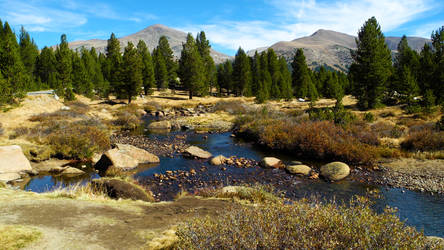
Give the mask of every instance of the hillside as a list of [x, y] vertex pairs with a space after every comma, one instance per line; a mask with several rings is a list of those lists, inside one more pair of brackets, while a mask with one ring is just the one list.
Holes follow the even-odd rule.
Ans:
[[[352, 58], [350, 52], [351, 49], [356, 49], [355, 37], [350, 35], [334, 31], [320, 29], [310, 36], [300, 38], [290, 41], [282, 41], [274, 44], [269, 48], [273, 48], [277, 54], [285, 57], [287, 61], [291, 61], [297, 48], [303, 48], [307, 61], [307, 63], [310, 67], [315, 68], [321, 65], [327, 65], [337, 70], [346, 71], [352, 62]], [[408, 37], [409, 45], [415, 50], [420, 51], [423, 46], [426, 42], [431, 42], [428, 39], [415, 37]], [[386, 42], [391, 50], [395, 53], [401, 37], [387, 37]], [[263, 47], [258, 49], [248, 51], [248, 55], [254, 55], [255, 51], [261, 52], [269, 47]]]
[[[180, 55], [182, 48], [182, 43], [185, 43], [187, 35], [186, 33], [160, 24], [156, 24], [148, 27], [136, 33], [123, 37], [119, 38], [122, 50], [126, 46], [128, 42], [132, 42], [136, 45], [139, 40], [144, 40], [148, 47], [151, 52], [155, 47], [156, 47], [161, 36], [166, 36], [168, 39], [175, 56], [178, 58]], [[104, 52], [107, 44], [107, 40], [93, 39], [92, 40], [80, 41], [75, 41], [68, 44], [71, 49], [78, 49], [82, 47], [82, 46], [88, 49], [94, 46], [99, 52]], [[220, 63], [232, 57], [216, 51], [212, 49], [211, 54], [213, 58], [216, 63]]]

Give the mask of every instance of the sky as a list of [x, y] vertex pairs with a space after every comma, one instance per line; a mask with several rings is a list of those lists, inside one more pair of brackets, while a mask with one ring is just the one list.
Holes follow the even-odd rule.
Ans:
[[368, 18], [375, 16], [386, 36], [416, 36], [430, 38], [431, 32], [444, 25], [444, 0], [275, 0], [208, 0], [204, 1], [198, 0], [163, 1], [141, 0], [105, 1], [83, 0], [0, 0], [0, 20], [8, 22], [17, 33], [22, 25], [31, 35], [39, 47], [51, 46], [59, 43], [61, 34], [66, 34], [69, 41], [96, 39], [108, 39], [112, 32], [121, 37], [135, 33], [153, 24], [161, 24], [187, 32], [195, 33], [204, 30], [214, 49], [233, 56], [239, 47], [248, 50], [271, 45], [279, 41], [287, 41], [312, 34], [319, 29], [327, 29], [354, 35]]

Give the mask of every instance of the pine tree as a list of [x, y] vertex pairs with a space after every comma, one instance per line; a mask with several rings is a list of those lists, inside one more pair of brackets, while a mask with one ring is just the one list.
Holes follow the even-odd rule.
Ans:
[[257, 51], [256, 51], [254, 56], [253, 57], [251, 62], [252, 74], [252, 80], [251, 84], [252, 94], [255, 96], [259, 95], [258, 94], [260, 83], [261, 79], [262, 81], [261, 73], [262, 75], [261, 68], [260, 57]]
[[203, 62], [204, 66], [204, 83], [206, 88], [209, 89], [211, 95], [211, 91], [215, 84], [216, 80], [216, 69], [214, 61], [210, 54], [211, 50], [211, 47], [209, 42], [206, 38], [204, 31], [201, 31], [201, 32], [197, 34], [196, 41], [196, 45]]
[[102, 97], [107, 97], [109, 90], [109, 86], [105, 80], [103, 75], [102, 70], [98, 56], [96, 51], [93, 46], [89, 51], [83, 48], [82, 47], [81, 54], [81, 58], [83, 62], [85, 68], [87, 72], [88, 78], [92, 85], [93, 89], [95, 93]]
[[30, 75], [27, 74], [20, 55], [20, 48], [15, 35], [9, 26], [8, 22], [5, 22], [2, 31], [0, 38], [1, 43], [0, 44], [0, 73], [1, 71], [5, 82], [5, 89], [9, 89], [9, 91], [0, 94], [3, 95], [3, 99], [8, 101], [8, 102], [12, 101], [15, 97], [19, 97], [23, 96], [24, 91], [30, 87], [30, 81], [31, 83]]
[[444, 26], [443, 26], [432, 33], [431, 39], [434, 50], [434, 62], [435, 66], [432, 83], [432, 86], [431, 86], [439, 104], [444, 104]]
[[242, 48], [239, 48], [234, 60], [233, 67], [233, 80], [235, 87], [237, 96], [252, 96], [251, 85], [251, 70], [250, 66], [249, 59], [245, 52]]
[[82, 60], [77, 52], [73, 52], [72, 63], [72, 83], [74, 92], [78, 94], [84, 95], [88, 97], [92, 97], [93, 95], [93, 85], [83, 60]]
[[57, 63], [56, 65], [57, 69], [57, 82], [56, 91], [60, 96], [64, 96], [68, 100], [73, 100], [74, 98], [72, 87], [72, 53], [68, 46], [67, 39], [65, 33], [61, 37], [61, 42], [57, 48], [55, 54], [56, 59]]
[[[272, 78], [268, 69], [268, 56], [266, 51], [265, 51], [260, 54], [259, 58], [260, 62], [261, 74], [261, 79], [259, 82], [257, 98], [259, 99], [258, 102], [262, 102], [269, 99], [272, 86]], [[262, 101], [259, 100], [264, 100]]]
[[116, 37], [113, 32], [107, 42], [106, 53], [107, 61], [106, 69], [104, 73], [105, 77], [110, 84], [112, 91], [116, 94], [117, 98], [123, 98], [124, 96], [123, 89], [121, 88], [123, 75], [121, 71], [122, 69], [121, 65], [122, 59], [120, 44], [119, 40]]
[[142, 59], [139, 54], [137, 50], [131, 42], [128, 42], [128, 44], [124, 51], [122, 65], [124, 76], [122, 88], [128, 99], [128, 103], [131, 103], [132, 97], [136, 96], [140, 93], [143, 82], [143, 77], [142, 72], [143, 66]]
[[50, 75], [56, 76], [57, 72], [56, 65], [56, 58], [54, 52], [52, 48], [44, 47], [41, 51], [39, 56], [37, 57], [36, 61], [36, 65], [35, 67], [37, 78], [40, 78], [42, 84], [54, 89], [55, 87], [56, 89], [56, 82], [54, 81], [50, 81]]
[[411, 99], [414, 95], [418, 94], [419, 90], [416, 77], [418, 75], [419, 63], [419, 59], [417, 53], [410, 48], [407, 40], [406, 36], [403, 36], [398, 45], [398, 53], [395, 59], [394, 68], [395, 73], [393, 79], [391, 90], [396, 91], [404, 96], [407, 96], [407, 99]]
[[153, 55], [154, 67], [155, 73], [156, 83], [158, 90], [163, 90], [167, 88], [168, 86], [168, 72], [165, 60], [164, 58], [158, 49], [154, 49], [153, 51]]
[[152, 88], [155, 88], [156, 84], [155, 85], [156, 81], [154, 71], [154, 67], [151, 55], [147, 48], [146, 43], [142, 40], [140, 40], [137, 46], [138, 53], [142, 60], [143, 67], [142, 71], [143, 77], [143, 83], [144, 91], [145, 95], [152, 94]]
[[103, 87], [96, 85], [96, 92], [103, 97], [108, 98], [111, 91], [111, 85], [109, 81], [106, 77], [106, 75], [110, 75], [108, 74], [110, 66], [109, 67], [109, 62], [105, 54], [101, 53], [100, 53], [98, 57], [98, 62], [97, 64], [98, 70], [101, 70], [101, 74], [103, 79]]
[[391, 53], [385, 41], [385, 38], [375, 17], [373, 17], [367, 20], [358, 33], [357, 46], [357, 50], [352, 54], [354, 62], [350, 70], [353, 78], [353, 94], [358, 100], [358, 104], [361, 108], [366, 109], [374, 108], [380, 103], [390, 77], [392, 72], [392, 62]]
[[303, 98], [308, 97], [314, 100], [318, 97], [318, 93], [316, 87], [313, 83], [311, 78], [310, 71], [306, 63], [305, 57], [302, 49], [298, 49], [293, 59], [292, 66], [293, 71], [292, 74], [292, 85], [294, 92], [295, 97], [301, 97]]
[[20, 52], [21, 58], [26, 70], [29, 75], [31, 75], [35, 73], [35, 68], [37, 56], [39, 55], [39, 51], [37, 46], [34, 42], [34, 40], [31, 40], [29, 33], [25, 31], [24, 27], [22, 25], [20, 32], [19, 38]]
[[183, 48], [179, 62], [179, 71], [180, 79], [183, 85], [189, 92], [189, 98], [192, 99], [193, 95], [201, 92], [204, 87], [203, 81], [205, 76], [204, 77], [203, 63], [194, 39], [190, 32], [184, 45], [183, 43]]
[[233, 89], [233, 85], [232, 76], [233, 70], [231, 61], [228, 60], [224, 62], [226, 63], [221, 64], [218, 66], [217, 77], [217, 82], [219, 87], [219, 91], [221, 95], [222, 94], [222, 90], [225, 89], [227, 95], [230, 95], [230, 91]]
[[158, 45], [156, 49], [158, 56], [162, 56], [165, 63], [166, 68], [167, 72], [167, 78], [168, 86], [173, 89], [176, 86], [177, 82], [177, 75], [178, 65], [174, 58], [174, 55], [167, 38], [166, 36], [161, 36]]
[[431, 89], [432, 89], [433, 81], [434, 74], [436, 65], [435, 66], [434, 59], [434, 55], [431, 47], [426, 43], [423, 48], [420, 54], [420, 68], [418, 76], [419, 80], [418, 83], [423, 95], [424, 95], [426, 90]]
[[281, 94], [281, 97], [287, 99], [285, 100], [290, 100], [292, 97], [291, 78], [291, 74], [288, 68], [287, 62], [286, 61], [284, 57], [280, 57], [279, 60], [279, 70], [281, 74], [282, 78], [281, 82], [279, 82], [279, 86]]

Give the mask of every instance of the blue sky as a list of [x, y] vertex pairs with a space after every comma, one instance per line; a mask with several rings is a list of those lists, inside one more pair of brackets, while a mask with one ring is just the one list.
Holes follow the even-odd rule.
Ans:
[[134, 33], [150, 25], [159, 23], [194, 34], [201, 30], [205, 31], [214, 48], [222, 52], [233, 55], [239, 46], [247, 50], [270, 45], [278, 41], [289, 40], [312, 34], [319, 29], [328, 29], [355, 35], [365, 20], [372, 16], [377, 18], [386, 36], [400, 36], [404, 34], [412, 36], [430, 37], [431, 32], [444, 25], [444, 0], [345, 0], [341, 1], [311, 0], [225, 0], [221, 1], [209, 0], [203, 1], [184, 0], [178, 1], [126, 0], [122, 1], [66, 0], [0, 0], [0, 19], [7, 21], [18, 32], [22, 24], [31, 34], [40, 48], [57, 44], [62, 33], [66, 33], [69, 41], [93, 39], [93, 38], [108, 39], [112, 31], [119, 37]]

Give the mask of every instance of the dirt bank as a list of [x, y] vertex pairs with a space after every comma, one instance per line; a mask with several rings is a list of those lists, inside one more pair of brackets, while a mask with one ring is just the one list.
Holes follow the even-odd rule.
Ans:
[[196, 216], [214, 215], [226, 206], [228, 201], [212, 199], [202, 199], [191, 197], [184, 197], [174, 202], [148, 203], [128, 201], [96, 201], [76, 200], [65, 198], [50, 198], [44, 195], [0, 188], [0, 224], [9, 225], [25, 225], [34, 227], [42, 233], [42, 237], [31, 245], [29, 249], [135, 249], [160, 247], [169, 242], [174, 235], [171, 230], [179, 223], [191, 217]]

